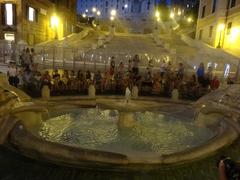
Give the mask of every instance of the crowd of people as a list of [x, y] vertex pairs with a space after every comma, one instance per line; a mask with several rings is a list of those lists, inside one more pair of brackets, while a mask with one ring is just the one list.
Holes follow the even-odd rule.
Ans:
[[22, 89], [30, 94], [34, 93], [39, 95], [43, 86], [46, 85], [50, 88], [52, 95], [60, 95], [75, 94], [87, 92], [89, 85], [94, 85], [98, 94], [124, 94], [126, 87], [132, 88], [133, 86], [137, 86], [141, 95], [158, 95], [167, 97], [171, 97], [172, 91], [177, 88], [180, 98], [191, 99], [196, 99], [208, 92], [219, 88], [220, 83], [217, 77], [213, 75], [212, 67], [208, 67], [206, 71], [203, 63], [200, 64], [196, 72], [190, 76], [186, 74], [184, 65], [183, 63], [179, 63], [177, 68], [174, 69], [172, 63], [163, 61], [162, 62], [158, 70], [153, 70], [153, 63], [150, 59], [144, 72], [140, 73], [139, 68], [140, 59], [138, 55], [135, 55], [135, 57], [127, 62], [127, 66], [123, 61], [116, 65], [115, 58], [112, 56], [109, 66], [106, 70], [94, 72], [78, 70], [79, 71], [57, 70], [58, 69], [42, 72], [38, 71], [37, 65], [34, 61], [34, 55], [35, 57], [34, 49], [25, 49], [21, 55], [21, 67], [17, 67], [14, 63], [10, 63], [8, 71], [9, 83], [14, 86]]

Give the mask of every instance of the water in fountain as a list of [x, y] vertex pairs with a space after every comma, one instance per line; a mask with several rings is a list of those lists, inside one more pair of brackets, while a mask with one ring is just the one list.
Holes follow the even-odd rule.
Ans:
[[[213, 137], [215, 133], [204, 127], [197, 127], [193, 121], [186, 121], [175, 117], [167, 116], [157, 111], [152, 112], [148, 111], [144, 112], [134, 112], [129, 116], [122, 116], [121, 112], [115, 110], [99, 109], [97, 112], [96, 118], [93, 118], [96, 113], [96, 109], [92, 108], [87, 109], [81, 109], [75, 110], [61, 114], [50, 119], [43, 123], [42, 127], [39, 133], [41, 137], [49, 141], [56, 142], [72, 146], [75, 146], [83, 148], [122, 153], [129, 155], [147, 153], [153, 153], [168, 154], [180, 151], [200, 145]], [[127, 124], [121, 123], [120, 125], [121, 116], [124, 118], [131, 117], [132, 122]]]

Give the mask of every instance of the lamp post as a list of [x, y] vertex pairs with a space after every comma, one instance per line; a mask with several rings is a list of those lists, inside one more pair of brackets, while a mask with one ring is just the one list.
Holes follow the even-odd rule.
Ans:
[[101, 12], [99, 11], [97, 11], [97, 19], [98, 17], [97, 21], [97, 25], [99, 25]]
[[114, 22], [117, 12], [115, 9], [112, 9], [110, 13], [111, 17], [110, 15], [111, 25], [111, 29], [113, 35], [115, 30], [115, 26]]
[[158, 31], [158, 27], [159, 29], [158, 24], [160, 20], [160, 15], [159, 11], [157, 11], [155, 12], [156, 22], [156, 28], [155, 26], [156, 31]]

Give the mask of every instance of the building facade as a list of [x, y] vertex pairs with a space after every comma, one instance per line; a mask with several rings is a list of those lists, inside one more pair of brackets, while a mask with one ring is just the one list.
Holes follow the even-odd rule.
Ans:
[[198, 5], [199, 0], [171, 0], [170, 3], [170, 5], [184, 7], [182, 8], [188, 9], [189, 8], [193, 8]]
[[[0, 12], [0, 39], [3, 39], [18, 42], [22, 40], [26, 42], [30, 45], [32, 45], [49, 40], [57, 37], [61, 38], [73, 32], [73, 26], [76, 20], [76, 0], [69, 1], [71, 5], [62, 4], [62, 2], [58, 1], [42, 0], [0, 0], [1, 7]], [[52, 21], [53, 17], [57, 17], [57, 27], [52, 27]]]
[[79, 9], [78, 8], [79, 13], [88, 15], [89, 16], [94, 16], [96, 15], [92, 12], [92, 8], [94, 8], [94, 7], [101, 12], [101, 14], [100, 18], [105, 19], [110, 18], [110, 14], [112, 9], [115, 9], [117, 12], [117, 17], [120, 19], [127, 19], [136, 17], [143, 18], [148, 18], [152, 17], [157, 1], [155, 0], [104, 0], [80, 0], [78, 5]]
[[201, 0], [200, 2], [198, 18], [197, 27], [196, 38], [216, 48], [221, 48], [232, 51], [240, 51], [240, 20], [239, 22], [240, 16], [240, 0]]

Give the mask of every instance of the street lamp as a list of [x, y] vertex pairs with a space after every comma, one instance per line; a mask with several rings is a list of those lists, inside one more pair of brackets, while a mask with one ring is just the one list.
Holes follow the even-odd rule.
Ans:
[[101, 14], [101, 12], [99, 11], [97, 11], [97, 15], [100, 16]]
[[174, 12], [171, 12], [170, 14], [170, 18], [173, 19], [174, 19], [175, 15]]
[[115, 17], [117, 12], [116, 11], [114, 8], [113, 11], [112, 9], [110, 15], [111, 13], [111, 16]]
[[93, 14], [94, 13], [98, 10], [94, 7], [92, 9]]
[[59, 25], [59, 18], [55, 15], [54, 14], [51, 18], [51, 26], [55, 31], [55, 39], [58, 39], [58, 34], [57, 29]]
[[221, 47], [222, 33], [225, 27], [225, 25], [223, 24], [221, 24], [218, 26], [218, 30], [220, 34], [219, 36], [219, 40], [217, 48], [221, 48]]
[[193, 20], [190, 16], [189, 18], [188, 16], [187, 21], [189, 23], [193, 22]]

